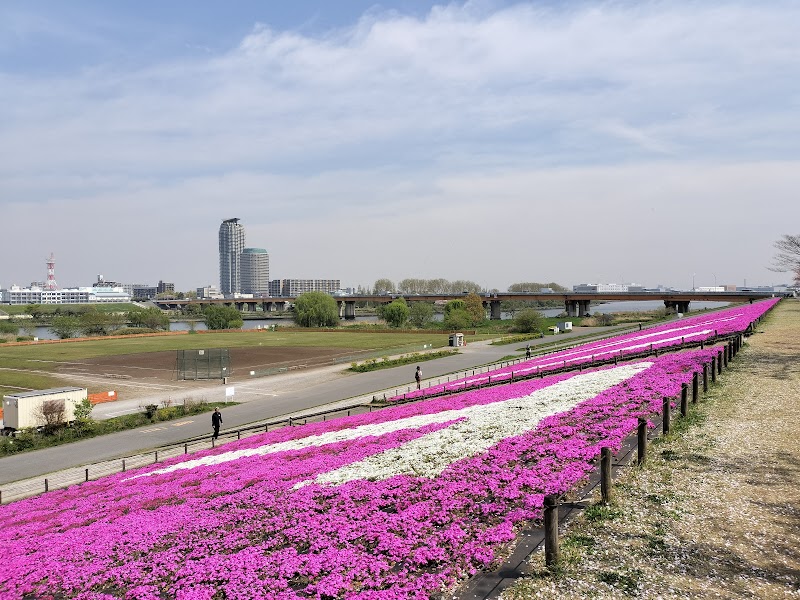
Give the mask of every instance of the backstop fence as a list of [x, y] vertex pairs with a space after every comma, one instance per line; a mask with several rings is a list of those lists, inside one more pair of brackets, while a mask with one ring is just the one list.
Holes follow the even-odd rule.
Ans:
[[178, 380], [193, 380], [220, 379], [232, 375], [230, 364], [230, 357], [228, 348], [214, 348], [212, 349], [182, 350], [177, 350], [176, 371]]

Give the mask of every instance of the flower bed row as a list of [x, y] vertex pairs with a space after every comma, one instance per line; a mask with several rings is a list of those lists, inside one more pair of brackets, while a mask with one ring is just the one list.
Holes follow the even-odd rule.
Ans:
[[675, 396], [718, 350], [705, 348], [588, 372], [533, 379], [342, 419], [273, 431], [202, 453], [119, 474], [0, 507], [4, 535], [0, 539], [0, 598], [156, 599], [347, 598], [379, 599], [429, 598], [455, 585], [459, 580], [493, 564], [496, 554], [515, 537], [515, 525], [541, 517], [544, 495], [568, 492], [585, 479], [602, 446], [617, 448], [636, 427], [638, 417], [660, 411], [663, 396]]
[[678, 320], [642, 331], [612, 337], [534, 358], [500, 368], [416, 390], [388, 398], [388, 401], [404, 400], [437, 395], [450, 391], [458, 391], [482, 386], [492, 382], [510, 381], [513, 377], [525, 377], [578, 365], [586, 365], [598, 361], [607, 361], [632, 355], [639, 355], [650, 350], [658, 350], [700, 342], [745, 331], [752, 322], [773, 307], [780, 299], [774, 298], [751, 304], [732, 307], [719, 311]]

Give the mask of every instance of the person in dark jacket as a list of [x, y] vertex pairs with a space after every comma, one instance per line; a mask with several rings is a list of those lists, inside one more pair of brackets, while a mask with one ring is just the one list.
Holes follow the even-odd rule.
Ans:
[[415, 374], [415, 378], [418, 390], [421, 389], [421, 376], [422, 378], [421, 371], [421, 367], [417, 366]]
[[222, 423], [223, 422], [221, 413], [218, 408], [215, 407], [214, 412], [212, 416], [213, 438], [217, 438], [219, 434], [219, 430]]

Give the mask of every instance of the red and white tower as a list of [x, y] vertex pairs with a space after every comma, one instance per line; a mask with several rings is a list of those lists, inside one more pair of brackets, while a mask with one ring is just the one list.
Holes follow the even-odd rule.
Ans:
[[47, 269], [47, 280], [45, 285], [45, 289], [50, 290], [57, 290], [58, 286], [54, 275], [55, 265], [55, 261], [54, 254], [51, 252], [50, 258], [46, 259]]

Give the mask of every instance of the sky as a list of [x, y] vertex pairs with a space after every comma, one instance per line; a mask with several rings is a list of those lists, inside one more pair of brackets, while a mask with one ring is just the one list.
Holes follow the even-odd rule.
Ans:
[[44, 280], [49, 253], [56, 257], [55, 278], [62, 287], [91, 285], [97, 278], [127, 283], [174, 282], [181, 291], [219, 283], [217, 234], [222, 219], [241, 218], [249, 245], [270, 253], [270, 278], [340, 279], [343, 287], [370, 286], [379, 278], [467, 279], [502, 291], [514, 282], [639, 283], [648, 286], [772, 285], [791, 281], [790, 275], [769, 271], [776, 239], [800, 231], [800, 6], [797, 2], [697, 1], [531, 2], [319, 1], [271, 2], [28, 0], [3, 0], [0, 13], [0, 288]]

